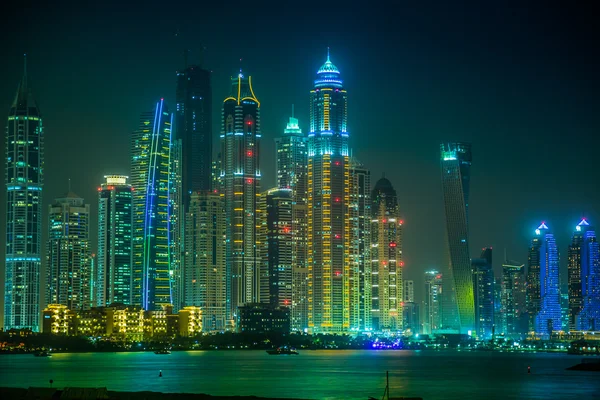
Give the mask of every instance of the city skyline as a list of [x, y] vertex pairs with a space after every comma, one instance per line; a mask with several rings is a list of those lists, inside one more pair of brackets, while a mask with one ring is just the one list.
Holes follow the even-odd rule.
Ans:
[[[522, 202], [517, 204], [529, 205], [522, 210], [517, 207], [510, 208], [506, 207], [500, 208], [500, 214], [505, 215], [509, 213], [513, 222], [510, 228], [502, 228], [510, 232], [516, 232], [519, 234], [497, 234], [493, 232], [488, 232], [485, 228], [490, 221], [493, 226], [499, 226], [493, 223], [495, 216], [488, 216], [488, 212], [484, 208], [491, 207], [491, 203], [486, 201], [482, 194], [486, 190], [483, 182], [485, 174], [490, 172], [490, 166], [484, 163], [480, 164], [479, 163], [491, 158], [490, 164], [494, 159], [491, 151], [480, 151], [485, 147], [482, 141], [475, 141], [474, 146], [475, 162], [479, 164], [474, 173], [479, 174], [473, 177], [473, 201], [474, 207], [479, 207], [478, 216], [471, 219], [474, 220], [479, 220], [484, 222], [472, 222], [471, 236], [476, 240], [472, 247], [475, 248], [490, 245], [501, 249], [507, 246], [510, 257], [518, 260], [521, 262], [525, 262], [526, 252], [523, 237], [528, 238], [530, 224], [525, 221], [532, 220], [546, 219], [553, 221], [553, 225], [558, 230], [563, 229], [565, 232], [562, 237], [557, 237], [557, 241], [562, 252], [565, 252], [564, 247], [571, 233], [572, 220], [578, 219], [582, 216], [586, 216], [593, 220], [597, 220], [597, 210], [593, 210], [589, 212], [584, 212], [578, 208], [591, 209], [593, 205], [597, 203], [598, 196], [594, 192], [589, 185], [579, 185], [578, 189], [582, 194], [582, 200], [578, 200], [586, 207], [569, 205], [563, 209], [561, 200], [548, 200], [548, 205], [542, 207], [548, 209], [554, 207], [558, 207], [553, 211], [545, 211], [538, 209], [533, 209], [533, 207], [539, 208], [539, 203], [530, 202], [528, 203]], [[432, 200], [439, 197], [439, 182], [435, 179], [427, 179], [427, 186], [431, 187], [426, 190], [416, 190], [414, 185], [418, 188], [418, 184], [414, 184], [410, 181], [402, 170], [404, 165], [402, 163], [409, 165], [416, 162], [418, 166], [420, 161], [415, 161], [412, 156], [403, 157], [405, 150], [404, 146], [398, 146], [398, 152], [400, 156], [404, 161], [396, 165], [395, 171], [389, 170], [385, 171], [396, 187], [405, 187], [408, 189], [402, 191], [399, 200], [406, 214], [407, 223], [406, 228], [407, 233], [406, 238], [405, 252], [407, 259], [407, 274], [416, 280], [421, 279], [420, 275], [421, 271], [427, 268], [439, 268], [443, 267], [443, 257], [439, 255], [437, 256], [425, 256], [422, 247], [426, 247], [423, 240], [424, 235], [418, 235], [419, 231], [416, 222], [420, 220], [420, 214], [415, 206], [415, 201], [419, 199], [426, 198], [422, 193], [438, 193], [432, 197], [431, 208], [434, 213], [440, 214], [439, 203]], [[36, 52], [32, 51], [31, 58], [35, 61], [31, 67], [36, 71], [32, 85], [36, 98], [40, 99], [40, 91], [37, 90], [38, 86], [42, 92], [46, 92], [43, 98], [44, 111], [44, 115], [54, 120], [52, 125], [48, 125], [48, 121], [44, 121], [46, 126], [52, 126], [53, 135], [47, 135], [48, 144], [54, 143], [54, 148], [52, 157], [54, 157], [53, 168], [48, 168], [48, 173], [53, 175], [53, 182], [51, 192], [45, 195], [45, 202], [44, 207], [49, 203], [52, 198], [59, 197], [63, 192], [67, 177], [71, 176], [73, 182], [74, 190], [83, 195], [84, 198], [92, 198], [89, 192], [95, 190], [95, 185], [90, 185], [86, 184], [87, 178], [83, 179], [83, 175], [76, 171], [72, 171], [74, 165], [69, 164], [68, 168], [70, 171], [66, 174], [61, 171], [61, 166], [56, 162], [58, 153], [60, 156], [60, 151], [56, 152], [63, 131], [68, 133], [68, 130], [61, 130], [59, 125], [55, 124], [60, 115], [60, 113], [50, 112], [44, 108], [47, 106], [55, 107], [53, 103], [55, 103], [54, 98], [48, 91], [43, 89], [48, 87], [48, 83], [43, 82], [52, 78], [39, 73], [49, 64], [49, 68], [48, 72], [52, 72], [52, 63], [42, 63]], [[344, 71], [348, 83], [353, 88], [359, 89], [356, 77], [361, 65], [358, 59], [348, 58], [347, 54], [352, 51], [352, 46], [344, 45], [336, 45], [336, 40], [331, 40], [335, 43], [320, 43], [312, 42], [310, 51], [297, 51], [304, 57], [310, 53], [310, 64], [314, 65], [306, 67], [306, 62], [301, 66], [305, 71], [303, 76], [311, 75], [314, 71], [314, 66], [318, 66], [321, 62], [326, 45], [331, 45], [336, 57], [338, 57], [337, 49], [339, 48], [340, 65], [344, 64]], [[365, 146], [366, 137], [370, 136], [364, 128], [364, 122], [355, 121], [359, 123], [351, 123], [352, 129], [352, 135], [351, 139], [356, 141], [350, 146], [356, 150], [360, 149], [360, 157], [362, 161], [372, 169], [372, 174], [375, 179], [379, 177], [385, 168], [375, 158], [385, 158], [373, 148]], [[131, 111], [132, 116], [127, 116], [130, 120], [135, 118], [139, 114], [138, 110], [147, 109], [149, 104], [163, 93], [155, 93], [157, 92], [163, 92], [167, 98], [173, 98], [174, 96], [172, 88], [174, 79], [174, 70], [164, 68], [160, 74], [165, 83], [168, 82], [170, 89], [165, 88], [156, 90], [147, 89], [142, 93], [146, 93], [150, 102], [141, 102], [136, 105], [136, 109]], [[109, 164], [106, 154], [111, 154], [113, 153], [99, 152], [104, 154], [102, 164], [92, 164], [90, 172], [93, 178], [94, 174], [102, 176], [106, 173], [114, 172], [125, 173], [128, 171], [123, 164], [122, 158], [117, 158], [118, 152], [117, 148], [115, 158], [115, 160], [122, 159], [112, 167], [112, 160]], [[292, 99], [284, 106], [288, 110], [291, 103], [296, 104], [297, 109], [296, 114], [299, 118], [301, 127], [305, 128], [308, 120], [307, 115], [307, 106], [305, 98], [305, 88], [298, 91], [294, 90], [292, 95], [286, 95]], [[276, 131], [269, 129], [268, 134], [266, 128], [263, 140], [266, 149], [262, 152], [268, 157], [272, 157], [269, 153], [268, 146], [274, 147], [271, 139], [280, 132], [281, 128], [277, 117], [272, 118], [275, 113], [271, 111], [271, 117], [263, 119], [272, 127], [278, 126]], [[255, 65], [250, 64], [252, 59], [243, 61], [244, 65], [248, 65], [248, 69], [253, 73], [257, 70], [262, 72], [264, 78], [257, 79], [257, 82], [262, 82], [260, 87], [261, 99], [265, 99], [263, 93], [270, 91], [269, 86], [271, 85], [266, 78], [264, 66], [257, 62], [259, 57], [254, 58]], [[217, 70], [217, 58], [213, 53], [212, 60], [204, 65], [209, 65], [214, 66], [215, 73], [224, 74], [229, 75], [230, 70], [235, 70], [237, 58], [232, 56], [224, 57], [229, 65], [228, 67]], [[431, 169], [434, 175], [438, 175], [437, 166], [435, 162], [431, 162], [435, 152], [435, 148], [440, 140], [438, 136], [432, 146], [423, 146], [420, 148], [427, 148], [429, 156], [425, 158], [430, 165], [426, 167]], [[363, 106], [360, 93], [353, 94], [350, 104], [351, 116]], [[222, 90], [218, 88], [223, 86], [223, 81], [214, 77], [213, 82], [215, 96], [219, 97]], [[462, 139], [461, 135], [456, 135], [451, 132], [452, 128], [443, 133], [443, 139], [452, 140]], [[91, 141], [92, 145], [100, 140], [105, 140], [101, 135], [95, 135], [91, 134], [85, 137]], [[131, 131], [133, 125], [129, 124], [123, 124], [118, 127], [117, 131], [123, 133]], [[567, 159], [572, 156], [567, 152], [566, 157], [568, 158], [556, 162], [557, 166], [549, 166], [548, 168], [558, 168], [559, 165], [566, 165]], [[120, 143], [124, 146], [124, 134], [121, 134], [117, 141], [106, 140], [112, 145]], [[20, 54], [15, 54], [13, 58], [16, 66], [15, 70], [20, 70], [20, 66], [16, 65], [20, 62]], [[16, 79], [7, 79], [8, 84], [6, 86], [13, 92], [15, 86], [11, 87], [11, 82], [18, 81], [18, 76], [14, 75]], [[72, 162], [77, 165], [87, 165], [81, 163], [80, 155], [75, 155]], [[526, 174], [533, 174], [537, 167], [532, 165], [531, 169], [524, 170]], [[535, 187], [540, 188], [537, 183], [528, 182], [528, 185], [535, 185], [530, 188], [531, 192], [535, 192]], [[501, 179], [495, 182], [498, 190], [504, 187]], [[436, 245], [437, 250], [431, 253], [443, 253], [442, 245]], [[561, 274], [565, 269], [565, 261], [563, 256], [561, 262]], [[306, 88], [306, 79], [299, 79], [302, 87]], [[288, 113], [281, 112], [281, 118], [284, 122]], [[4, 96], [1, 101], [10, 102], [11, 95], [9, 94], [8, 99]], [[181, 58], [175, 60], [178, 68], [181, 64]], [[106, 149], [106, 143], [97, 147], [101, 149]], [[271, 165], [266, 157], [263, 165]], [[506, 161], [497, 165], [501, 166], [505, 166], [509, 163]], [[271, 176], [270, 181], [274, 181], [273, 172], [270, 172]], [[514, 178], [515, 174], [507, 173], [507, 176]], [[430, 227], [435, 237], [435, 227]], [[498, 262], [495, 266], [496, 272], [498, 276]], [[214, 45], [208, 48], [214, 52]], [[585, 153], [588, 149], [582, 148], [581, 151]], [[467, 115], [462, 113], [465, 119], [469, 119]], [[374, 48], [370, 54], [377, 53]], [[489, 193], [490, 198], [494, 194], [493, 191]], [[93, 157], [89, 157], [90, 163], [93, 161]], [[269, 187], [273, 185], [265, 184], [264, 187]], [[512, 199], [508, 199], [509, 203], [515, 201]], [[589, 177], [593, 178], [593, 170]], [[276, 82], [286, 82], [281, 79]], [[215, 132], [213, 132], [213, 139], [215, 139]], [[590, 181], [597, 181], [597, 179], [590, 179]], [[92, 208], [96, 207], [92, 201]], [[525, 214], [527, 219], [521, 218]], [[493, 238], [487, 240], [488, 235]], [[493, 177], [498, 178], [498, 176], [492, 174]], [[521, 210], [514, 212], [508, 210], [517, 210]], [[435, 241], [440, 244], [440, 239]], [[265, 167], [265, 175], [268, 174]], [[479, 194], [477, 199], [476, 195], [477, 191]], [[274, 106], [272, 100], [269, 102]], [[508, 153], [514, 155], [519, 153]], [[470, 254], [473, 257], [477, 254]], [[346, 75], [346, 70], [348, 70], [348, 75]], [[91, 214], [96, 214], [93, 210]], [[438, 239], [440, 238], [438, 229]], [[91, 243], [96, 243], [93, 239]], [[491, 172], [495, 171], [492, 167]], [[407, 76], [406, 79], [412, 79]], [[112, 131], [107, 129], [106, 132]], [[59, 95], [56, 99], [60, 99]], [[97, 104], [90, 100], [93, 104]], [[505, 195], [505, 199], [509, 195]], [[547, 144], [544, 146], [551, 146]]]

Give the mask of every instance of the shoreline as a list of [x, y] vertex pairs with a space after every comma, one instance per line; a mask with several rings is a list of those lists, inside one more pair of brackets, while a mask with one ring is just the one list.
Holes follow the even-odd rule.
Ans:
[[0, 387], [0, 398], [9, 399], [25, 399], [28, 393], [35, 393], [37, 398], [41, 400], [50, 399], [60, 399], [63, 392], [68, 390], [73, 391], [93, 393], [101, 394], [105, 393], [108, 397], [103, 398], [117, 400], [310, 400], [312, 399], [260, 397], [251, 395], [247, 396], [214, 396], [201, 393], [197, 394], [193, 393], [158, 392], [146, 391], [137, 392], [115, 391], [108, 390], [105, 388], [56, 388], [34, 387], [24, 388]]

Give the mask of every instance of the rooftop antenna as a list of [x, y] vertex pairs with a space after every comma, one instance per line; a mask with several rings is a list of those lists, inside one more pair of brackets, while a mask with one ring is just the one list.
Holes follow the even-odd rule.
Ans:
[[330, 49], [328, 45], [327, 50], [327, 62], [330, 62]]
[[292, 104], [292, 115], [291, 115], [293, 119], [294, 115], [294, 104]]
[[71, 178], [68, 178], [68, 193], [72, 192], [71, 191]]

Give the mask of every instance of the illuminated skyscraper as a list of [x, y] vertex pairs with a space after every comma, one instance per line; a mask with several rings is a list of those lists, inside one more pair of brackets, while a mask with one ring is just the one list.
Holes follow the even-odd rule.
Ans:
[[340, 72], [327, 56], [326, 62], [319, 68], [313, 88], [310, 93], [310, 126], [308, 142], [308, 258], [309, 328], [314, 332], [344, 332], [350, 329], [350, 209], [350, 164], [348, 146], [347, 117], [347, 95], [340, 78]]
[[427, 271], [425, 274], [425, 299], [423, 303], [423, 334], [431, 334], [441, 329], [442, 319], [442, 275], [437, 271]]
[[44, 127], [39, 109], [30, 92], [25, 68], [24, 73], [8, 115], [6, 134], [6, 167], [5, 174], [7, 195], [6, 222], [6, 250], [4, 306], [4, 329], [30, 329], [36, 332], [40, 330], [39, 322], [40, 316], [40, 293], [42, 196], [44, 161]]
[[90, 206], [84, 203], [83, 199], [70, 191], [65, 197], [56, 199], [55, 203], [49, 206], [49, 231], [47, 251], [47, 277], [46, 304], [61, 304], [74, 311], [91, 309], [92, 303], [92, 293], [91, 256], [89, 240]]
[[453, 294], [456, 300], [459, 329], [461, 333], [467, 333], [475, 329], [475, 318], [473, 284], [468, 239], [469, 232], [468, 227], [468, 213], [471, 158], [471, 146], [467, 143], [445, 143], [440, 146], [441, 154], [442, 182], [446, 220], [448, 260], [451, 273]]
[[387, 178], [381, 178], [375, 185], [372, 194], [372, 210], [370, 250], [371, 261], [372, 307], [371, 312], [373, 329], [377, 331], [389, 330], [393, 331], [402, 329], [403, 317], [402, 306], [403, 292], [402, 269], [402, 226], [403, 222], [400, 218], [396, 191]]
[[98, 226], [98, 250], [96, 266], [95, 293], [96, 293], [95, 304], [101, 307], [116, 303], [132, 305], [132, 199], [133, 193], [132, 186], [127, 183], [128, 176], [114, 175], [108, 175], [99, 189]]
[[231, 325], [236, 318], [237, 308], [248, 303], [260, 302], [261, 245], [258, 232], [261, 228], [261, 219], [259, 207], [261, 173], [259, 164], [261, 133], [260, 104], [253, 91], [251, 76], [246, 77], [241, 72], [231, 79], [232, 89], [230, 96], [224, 99], [222, 110], [221, 144], [222, 166], [222, 195], [224, 196], [226, 224], [226, 267], [228, 312], [227, 319]]
[[543, 222], [535, 231], [535, 235], [531, 243], [528, 262], [527, 297], [531, 327], [537, 334], [548, 335], [553, 331], [558, 331], [562, 330], [559, 277], [559, 254], [555, 239], [546, 224]]
[[525, 265], [516, 262], [506, 260], [502, 266], [501, 309], [501, 318], [499, 331], [509, 335], [514, 338], [527, 333], [526, 283], [525, 280]]
[[574, 330], [600, 330], [600, 247], [594, 229], [589, 224], [586, 219], [582, 219], [576, 227], [568, 253], [568, 284], [569, 306], [569, 329]]
[[184, 275], [185, 305], [190, 306], [196, 306], [202, 308], [202, 330], [207, 332], [222, 331], [226, 330], [226, 308], [225, 241], [225, 220], [223, 200], [219, 193], [204, 191], [192, 193], [190, 207], [186, 215], [185, 249], [186, 247]]
[[176, 118], [176, 138], [181, 141], [182, 150], [181, 157], [182, 166], [181, 171], [182, 181], [183, 201], [185, 212], [189, 207], [191, 194], [196, 191], [206, 191], [211, 189], [212, 183], [211, 171], [212, 149], [212, 100], [211, 77], [210, 71], [198, 65], [186, 65], [184, 69], [177, 72], [177, 80], [176, 101], [177, 105]]
[[473, 278], [474, 288], [475, 320], [475, 331], [478, 337], [482, 339], [487, 339], [491, 338], [494, 325], [494, 275], [492, 265], [492, 248], [483, 248], [480, 258], [472, 259]]
[[290, 229], [294, 232], [292, 236], [292, 304], [290, 317], [292, 330], [303, 330], [308, 328], [308, 279], [307, 254], [307, 138], [302, 132], [298, 124], [298, 120], [294, 118], [292, 108], [292, 114], [282, 136], [276, 139], [277, 177], [278, 187], [282, 189], [291, 189], [293, 201], [292, 206], [292, 217]]
[[293, 302], [293, 252], [294, 248], [293, 213], [293, 197], [291, 189], [271, 189], [264, 194], [266, 203], [266, 244], [267, 266], [269, 303], [274, 306], [287, 307], [291, 309]]
[[371, 218], [372, 205], [371, 194], [370, 171], [353, 156], [350, 161], [350, 231], [351, 235], [350, 244], [350, 326], [352, 330], [363, 331], [371, 328], [371, 312], [372, 304], [371, 293], [372, 289], [371, 276]]
[[155, 110], [141, 115], [139, 128], [132, 134], [132, 147], [131, 184], [133, 188], [133, 266], [132, 277], [133, 281], [132, 304], [141, 306], [147, 310], [160, 310], [162, 307], [173, 303], [172, 283], [173, 269], [171, 261], [172, 240], [172, 205], [171, 188], [173, 184], [173, 178], [171, 158], [171, 130], [173, 117], [162, 99], [157, 103]]

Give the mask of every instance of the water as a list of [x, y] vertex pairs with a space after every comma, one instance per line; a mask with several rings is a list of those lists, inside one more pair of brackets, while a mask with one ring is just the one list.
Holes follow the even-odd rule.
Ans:
[[[213, 395], [248, 395], [313, 399], [366, 399], [370, 396], [381, 399], [385, 386], [385, 371], [390, 370], [391, 396], [419, 396], [425, 400], [444, 399], [600, 399], [600, 373], [579, 371], [565, 371], [566, 367], [579, 363], [580, 357], [557, 354], [536, 353], [526, 354], [479, 352], [394, 351], [324, 350], [320, 351], [303, 351], [297, 356], [271, 356], [263, 351], [218, 351], [174, 352], [170, 355], [156, 355], [152, 353], [100, 353], [56, 354], [49, 358], [38, 358], [31, 355], [0, 355], [0, 386], [26, 387], [33, 386], [48, 386], [49, 379], [53, 379], [55, 387], [77, 386], [102, 387], [117, 391], [151, 391], [205, 393]], [[527, 374], [527, 366], [531, 366], [532, 374]], [[157, 377], [160, 369], [164, 377]]]

